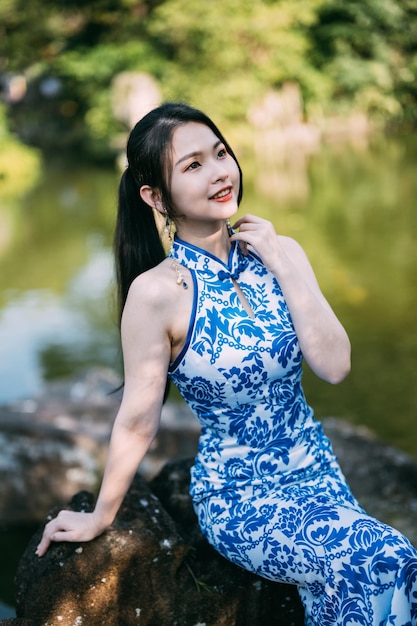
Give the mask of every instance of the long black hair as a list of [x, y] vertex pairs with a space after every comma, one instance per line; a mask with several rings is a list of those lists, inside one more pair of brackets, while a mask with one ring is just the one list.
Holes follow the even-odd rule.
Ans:
[[173, 133], [176, 128], [190, 122], [200, 123], [208, 126], [223, 144], [238, 166], [240, 176], [239, 203], [243, 193], [241, 168], [233, 151], [215, 124], [201, 111], [183, 103], [165, 103], [147, 114], [136, 124], [130, 134], [127, 145], [127, 159], [128, 165], [121, 178], [119, 189], [118, 211], [114, 241], [114, 247], [118, 293], [119, 320], [121, 317], [130, 285], [137, 276], [160, 263], [167, 256], [155, 221], [153, 209], [141, 198], [139, 191], [144, 184], [159, 191], [161, 202], [169, 217], [174, 218], [174, 210], [170, 190], [171, 150]]

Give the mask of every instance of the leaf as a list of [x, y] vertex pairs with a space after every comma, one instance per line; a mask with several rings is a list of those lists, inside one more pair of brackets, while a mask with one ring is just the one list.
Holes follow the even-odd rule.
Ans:
[[260, 339], [264, 339], [264, 333], [262, 329], [254, 324], [252, 320], [244, 320], [234, 325], [233, 330], [234, 337], [236, 333], [250, 337], [256, 337]]

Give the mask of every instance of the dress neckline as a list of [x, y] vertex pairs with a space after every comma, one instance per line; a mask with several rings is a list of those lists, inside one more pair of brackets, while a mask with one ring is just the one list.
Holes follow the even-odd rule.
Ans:
[[237, 241], [232, 242], [228, 257], [227, 263], [208, 251], [188, 242], [182, 240], [175, 235], [173, 244], [169, 256], [176, 259], [179, 263], [191, 270], [210, 270], [218, 274], [219, 280], [224, 280], [227, 278], [237, 279], [242, 271], [246, 268], [249, 262], [248, 258], [242, 252]]

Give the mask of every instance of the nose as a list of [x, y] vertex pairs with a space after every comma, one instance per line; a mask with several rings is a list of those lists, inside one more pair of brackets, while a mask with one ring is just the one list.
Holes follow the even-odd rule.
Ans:
[[217, 160], [214, 161], [213, 172], [212, 176], [214, 182], [221, 181], [227, 179], [228, 175], [228, 171], [224, 164], [224, 163], [221, 162]]

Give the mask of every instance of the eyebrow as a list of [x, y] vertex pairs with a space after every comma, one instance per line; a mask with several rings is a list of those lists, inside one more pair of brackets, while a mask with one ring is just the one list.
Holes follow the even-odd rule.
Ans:
[[[192, 157], [196, 157], [202, 154], [202, 151], [195, 151], [190, 153], [189, 153], [180, 158], [175, 164], [175, 166], [177, 166], [181, 163]], [[213, 150], [214, 150], [220, 145], [223, 143], [220, 139], [218, 139], [213, 146]]]

